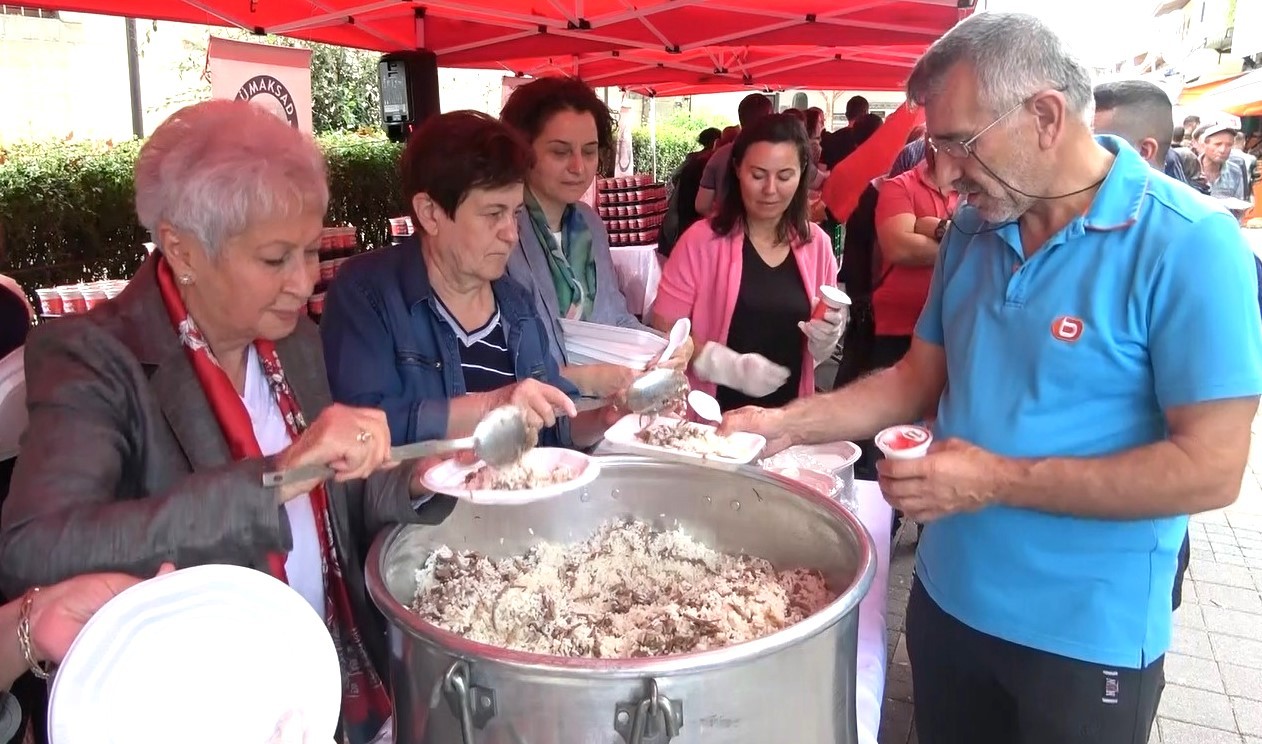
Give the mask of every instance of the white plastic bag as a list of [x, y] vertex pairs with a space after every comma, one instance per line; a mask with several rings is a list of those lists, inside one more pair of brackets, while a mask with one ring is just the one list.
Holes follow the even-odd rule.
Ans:
[[763, 460], [761, 466], [767, 470], [797, 481], [814, 489], [833, 499], [838, 499], [842, 490], [842, 481], [824, 465], [812, 456], [788, 449]]
[[837, 442], [830, 444], [792, 447], [763, 460], [760, 464], [765, 469], [795, 480], [840, 502], [853, 513], [858, 508], [854, 486], [853, 466], [859, 455], [859, 448], [851, 442]]

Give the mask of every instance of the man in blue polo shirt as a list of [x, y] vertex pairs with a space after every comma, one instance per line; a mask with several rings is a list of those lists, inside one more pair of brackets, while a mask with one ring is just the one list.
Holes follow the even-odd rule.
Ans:
[[1093, 95], [1088, 72], [1043, 23], [1024, 14], [983, 13], [959, 24], [929, 49], [908, 78], [908, 98], [923, 106], [940, 178], [968, 197], [940, 251], [931, 292], [908, 355], [894, 367], [831, 394], [776, 410], [744, 409], [730, 414], [723, 428], [760, 432], [774, 449], [796, 443], [864, 438], [890, 425], [917, 421], [936, 408], [935, 447], [924, 459], [881, 462], [881, 489], [891, 504], [924, 523], [906, 622], [921, 744], [1145, 744], [1164, 685], [1163, 661], [1171, 636], [1171, 589], [1188, 514], [1228, 506], [1238, 495], [1262, 382], [1262, 331], [1252, 259], [1230, 214], [1193, 191], [1154, 173], [1136, 152], [1111, 136], [1093, 137], [1088, 123]]

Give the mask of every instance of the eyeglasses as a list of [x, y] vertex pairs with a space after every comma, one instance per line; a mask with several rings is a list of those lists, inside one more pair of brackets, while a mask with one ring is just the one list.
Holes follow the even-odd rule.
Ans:
[[[966, 141], [939, 141], [931, 137], [926, 138], [928, 144], [935, 154], [943, 154], [955, 159], [963, 160], [975, 156], [975, 145], [982, 136], [1027, 104], [1040, 93], [1035, 93], [1020, 101], [1007, 110], [985, 127]], [[1064, 92], [1063, 86], [1052, 89], [1060, 92]]]

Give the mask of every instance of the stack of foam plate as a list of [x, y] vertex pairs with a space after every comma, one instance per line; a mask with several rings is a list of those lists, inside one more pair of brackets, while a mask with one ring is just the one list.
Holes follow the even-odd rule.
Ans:
[[604, 325], [580, 321], [561, 319], [567, 355], [577, 364], [605, 363], [619, 365], [642, 370], [657, 361], [667, 345], [667, 339], [648, 331]]
[[264, 573], [236, 566], [208, 565], [176, 571], [141, 583], [114, 597], [85, 625], [53, 680], [49, 708], [51, 744], [263, 744], [271, 739], [283, 719], [298, 717], [304, 722], [310, 741], [330, 741], [334, 735], [341, 702], [341, 675], [336, 651], [321, 618], [298, 593]]

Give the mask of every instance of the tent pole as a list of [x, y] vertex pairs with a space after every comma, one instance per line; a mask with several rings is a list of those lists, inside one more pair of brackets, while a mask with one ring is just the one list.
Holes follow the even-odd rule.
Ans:
[[143, 109], [141, 95], [141, 82], [138, 57], [138, 42], [136, 20], [128, 16], [125, 20], [125, 33], [131, 117], [133, 136], [138, 139], [144, 137]]
[[656, 96], [654, 95], [649, 98], [650, 104], [650, 146], [652, 153], [652, 173], [653, 181], [656, 182], [658, 177], [658, 154], [656, 144], [657, 111], [656, 102]]

